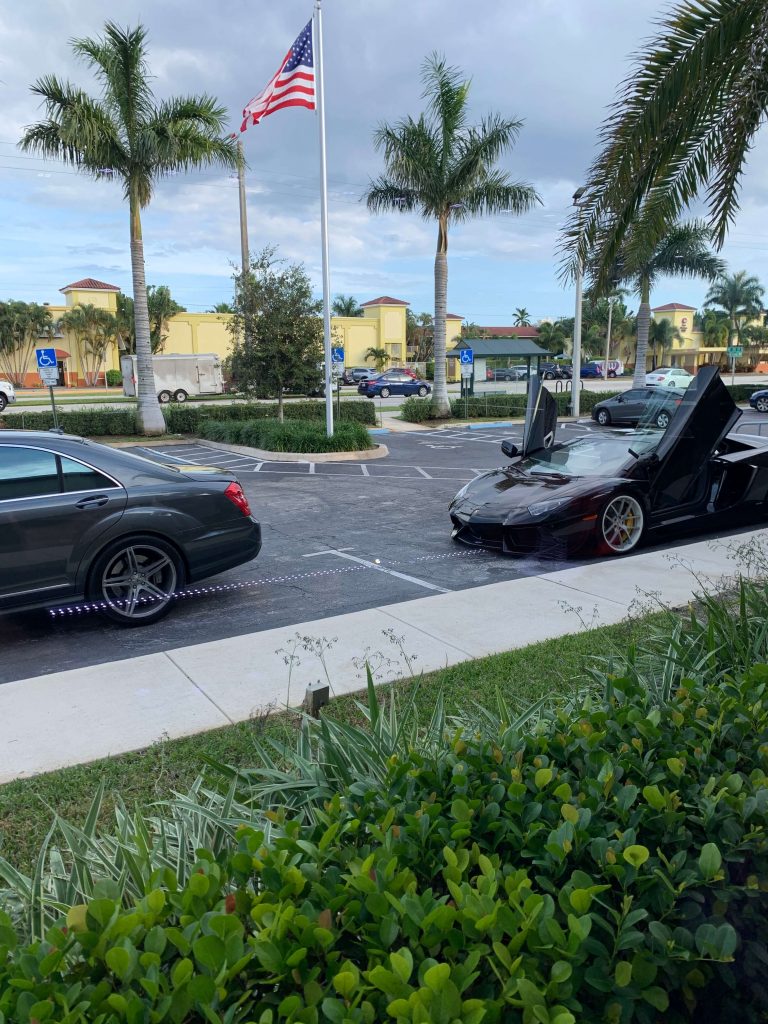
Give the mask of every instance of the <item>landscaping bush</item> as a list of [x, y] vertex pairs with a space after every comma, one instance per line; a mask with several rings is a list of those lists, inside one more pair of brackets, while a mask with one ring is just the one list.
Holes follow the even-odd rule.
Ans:
[[[134, 408], [125, 409], [94, 409], [79, 411], [57, 411], [59, 424], [65, 433], [81, 436], [107, 436], [130, 435], [137, 433], [137, 418]], [[25, 412], [2, 418], [2, 424], [5, 428], [47, 431], [54, 427], [53, 413], [49, 411]]]
[[[251, 421], [277, 418], [278, 407], [276, 403], [243, 402], [230, 405], [201, 406], [191, 407], [187, 405], [165, 407], [164, 412], [169, 431], [176, 433], [198, 433], [204, 421]], [[374, 404], [368, 400], [346, 400], [341, 402], [337, 418], [339, 422], [375, 425], [376, 420]], [[284, 403], [284, 416], [286, 420], [296, 420], [325, 422], [325, 404], [317, 401], [300, 401]]]
[[324, 424], [307, 422], [267, 420], [203, 420], [200, 425], [200, 436], [210, 440], [254, 447], [273, 452], [316, 453], [361, 450], [366, 450], [374, 447], [367, 429], [361, 424], [354, 422], [337, 422], [332, 438], [326, 435]]
[[112, 387], [122, 386], [123, 380], [121, 372], [117, 370], [108, 370], [106, 373], [106, 380], [107, 386]]
[[407, 397], [403, 403], [400, 410], [400, 418], [406, 422], [420, 423], [434, 418], [434, 409], [431, 397], [427, 398]]
[[[614, 678], [608, 700], [561, 710], [535, 725], [485, 713], [450, 730], [442, 719], [431, 743], [412, 742], [393, 755], [374, 744], [355, 750], [355, 729], [307, 719], [293, 776], [271, 767], [262, 773], [282, 802], [303, 775], [316, 812], [302, 823], [280, 810], [270, 813], [272, 835], [243, 824], [214, 851], [199, 848], [179, 880], [168, 865], [154, 870], [140, 896], [122, 902], [116, 882], [93, 882], [94, 867], [62, 873], [60, 891], [80, 881], [93, 886], [90, 896], [46, 927], [46, 937], [30, 946], [18, 943], [10, 917], [0, 922], [0, 1012], [6, 1021], [130, 1022], [398, 1022], [521, 1024], [666, 1024], [764, 1021], [768, 1012], [765, 972], [768, 900], [768, 775], [768, 665], [758, 665], [717, 685], [682, 685], [664, 708], [632, 679]], [[352, 781], [330, 797], [316, 787], [343, 748]], [[123, 868], [131, 876], [157, 840], [127, 828], [136, 852]], [[391, 715], [377, 706], [370, 688], [368, 715], [372, 731]], [[225, 808], [230, 819], [242, 809], [229, 797]]]

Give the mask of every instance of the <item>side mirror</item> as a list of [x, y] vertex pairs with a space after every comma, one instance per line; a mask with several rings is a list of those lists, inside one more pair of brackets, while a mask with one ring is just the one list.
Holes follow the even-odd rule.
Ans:
[[510, 458], [518, 457], [519, 449], [515, 444], [508, 440], [504, 440], [501, 445], [502, 452]]

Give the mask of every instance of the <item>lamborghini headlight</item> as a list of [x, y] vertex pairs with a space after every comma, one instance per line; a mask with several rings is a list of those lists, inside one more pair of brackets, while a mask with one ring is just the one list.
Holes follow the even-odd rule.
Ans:
[[559, 498], [533, 504], [528, 507], [528, 512], [535, 517], [539, 517], [547, 514], [565, 505], [569, 502], [570, 498]]

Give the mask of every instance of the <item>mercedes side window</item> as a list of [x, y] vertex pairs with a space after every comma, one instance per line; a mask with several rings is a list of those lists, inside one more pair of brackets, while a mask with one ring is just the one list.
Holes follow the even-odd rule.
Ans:
[[102, 490], [118, 486], [114, 481], [88, 466], [61, 455], [62, 491], [66, 493], [93, 490]]
[[0, 445], [0, 501], [46, 496], [59, 493], [59, 478], [55, 453], [39, 449]]

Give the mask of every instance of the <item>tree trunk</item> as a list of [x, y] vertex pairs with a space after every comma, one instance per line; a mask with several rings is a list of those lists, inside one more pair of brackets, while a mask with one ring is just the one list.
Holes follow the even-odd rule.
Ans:
[[637, 316], [637, 337], [635, 366], [633, 378], [633, 387], [645, 387], [645, 381], [650, 321], [650, 284], [646, 279], [641, 286], [641, 300]]
[[281, 386], [278, 390], [278, 420], [280, 423], [284, 422], [284, 396], [283, 389]]
[[132, 188], [130, 199], [130, 236], [135, 328], [135, 347], [137, 359], [137, 418], [139, 431], [145, 435], [160, 435], [166, 432], [165, 420], [158, 400], [153, 372], [142, 236], [139, 201]]
[[447, 215], [442, 215], [439, 220], [438, 238], [435, 258], [434, 277], [435, 302], [433, 342], [434, 346], [434, 368], [433, 409], [436, 418], [448, 418], [451, 414], [447, 390], [446, 367], [446, 315], [447, 293]]

